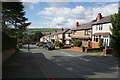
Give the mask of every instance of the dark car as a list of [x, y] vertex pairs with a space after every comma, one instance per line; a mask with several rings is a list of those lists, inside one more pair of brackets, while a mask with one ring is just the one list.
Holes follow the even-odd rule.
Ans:
[[42, 43], [38, 43], [37, 47], [38, 46], [40, 47], [44, 45]]
[[37, 43], [33, 42], [30, 44], [34, 45]]
[[48, 50], [55, 50], [55, 46], [53, 44], [49, 43], [45, 44], [44, 43], [43, 48], [44, 48]]

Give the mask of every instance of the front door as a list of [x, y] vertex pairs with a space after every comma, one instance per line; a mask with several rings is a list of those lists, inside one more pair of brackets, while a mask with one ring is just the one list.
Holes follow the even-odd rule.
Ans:
[[109, 46], [109, 42], [108, 38], [104, 38], [103, 43], [104, 41], [104, 46]]

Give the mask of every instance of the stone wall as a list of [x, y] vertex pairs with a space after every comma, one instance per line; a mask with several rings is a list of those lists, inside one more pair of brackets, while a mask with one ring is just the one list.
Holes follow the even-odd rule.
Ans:
[[7, 50], [3, 52], [2, 53], [2, 63], [4, 63], [9, 57], [15, 53], [15, 49], [9, 49], [11, 50]]

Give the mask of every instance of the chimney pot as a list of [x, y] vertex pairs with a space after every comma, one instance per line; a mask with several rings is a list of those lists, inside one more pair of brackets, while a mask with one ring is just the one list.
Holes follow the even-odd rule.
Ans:
[[55, 34], [57, 31], [58, 30], [55, 30]]
[[76, 30], [79, 24], [79, 22], [76, 22]]
[[102, 17], [101, 13], [98, 13], [97, 17], [97, 21], [101, 19]]
[[61, 32], [62, 31], [65, 29], [61, 28]]

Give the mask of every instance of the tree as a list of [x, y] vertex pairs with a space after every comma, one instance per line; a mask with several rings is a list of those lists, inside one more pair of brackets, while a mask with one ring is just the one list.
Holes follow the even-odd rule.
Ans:
[[81, 40], [76, 40], [73, 42], [73, 46], [77, 47], [81, 47], [82, 43]]
[[98, 47], [101, 47], [103, 42], [103, 39], [101, 37], [98, 42]]
[[117, 14], [114, 14], [114, 16], [111, 16], [111, 20], [112, 28], [110, 28], [110, 29], [112, 33], [112, 35], [110, 37], [112, 42], [113, 50], [114, 54], [119, 57], [120, 57], [120, 7]]
[[40, 38], [44, 35], [40, 32], [42, 31], [39, 31], [35, 33], [32, 37], [32, 41], [35, 42], [40, 40]]
[[25, 15], [24, 6], [23, 7], [22, 2], [3, 2], [2, 5], [2, 23], [3, 31], [9, 31], [7, 30], [11, 27], [14, 27], [14, 29], [18, 29], [18, 31], [22, 31], [26, 29], [28, 25], [32, 24], [30, 22], [28, 23], [25, 22], [28, 20], [24, 15]]

